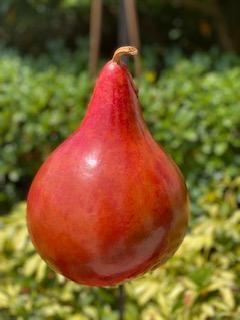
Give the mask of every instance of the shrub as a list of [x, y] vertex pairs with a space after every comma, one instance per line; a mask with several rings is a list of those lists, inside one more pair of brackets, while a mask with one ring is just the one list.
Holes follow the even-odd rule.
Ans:
[[233, 176], [238, 174], [240, 163], [240, 120], [239, 116], [240, 104], [240, 84], [238, 80], [240, 73], [240, 67], [235, 67], [219, 71], [215, 70], [209, 70], [202, 60], [194, 61], [181, 60], [171, 69], [166, 70], [158, 82], [153, 86], [146, 82], [142, 82], [140, 89], [140, 96], [144, 109], [144, 115], [150, 129], [156, 140], [162, 144], [180, 166], [186, 176], [193, 195], [213, 179], [218, 179], [226, 173]]
[[[232, 0], [230, 5], [225, 1], [214, 4], [214, 8], [221, 14], [224, 20], [224, 26], [222, 26], [222, 20], [218, 21], [212, 11], [213, 5], [210, 0], [205, 0], [203, 6], [200, 0], [195, 0], [194, 4], [182, 2], [177, 4], [173, 1], [146, 0], [137, 2], [137, 8], [140, 24], [141, 40], [143, 44], [155, 47], [158, 58], [155, 65], [159, 66], [162, 61], [162, 55], [165, 49], [172, 46], [179, 47], [187, 53], [199, 50], [205, 50], [215, 44], [224, 49], [234, 49], [239, 52], [239, 15], [240, 5], [238, 0]], [[18, 48], [24, 53], [38, 54], [47, 50], [49, 43], [54, 40], [61, 41], [70, 49], [75, 48], [78, 40], [89, 35], [89, 24], [91, 0], [20, 0], [6, 0], [0, 2], [0, 20], [1, 40], [7, 44]], [[113, 49], [116, 44], [116, 37], [118, 14], [118, 2], [113, 0], [105, 0], [103, 4], [104, 18], [104, 23], [102, 27], [101, 48], [101, 53], [105, 54]], [[218, 34], [221, 29], [221, 35]]]
[[[202, 212], [202, 216], [194, 221], [191, 230], [187, 236], [177, 254], [164, 265], [152, 273], [126, 284], [127, 297], [126, 306], [126, 320], [176, 319], [181, 320], [240, 319], [240, 269], [239, 265], [240, 245], [240, 212], [239, 207], [240, 185], [240, 177], [233, 179], [225, 175], [217, 184], [210, 185], [198, 200], [198, 204]], [[104, 319], [117, 320], [117, 288], [106, 289], [96, 288], [92, 289], [75, 284], [52, 272], [35, 252], [28, 238], [25, 219], [25, 203], [16, 206], [10, 215], [0, 219], [0, 317], [4, 319], [55, 319], [86, 320]]]
[[[155, 77], [146, 72], [146, 78], [139, 81], [140, 97], [145, 118], [150, 129], [154, 136], [172, 156], [179, 165], [186, 176], [193, 197], [198, 196], [199, 190], [212, 180], [221, 177], [226, 170], [232, 176], [237, 174], [240, 163], [240, 120], [239, 116], [240, 102], [240, 68], [234, 66], [226, 56], [219, 57], [218, 64], [212, 62], [208, 56], [195, 55], [192, 60], [175, 60], [175, 65], [165, 71], [156, 83], [150, 82]], [[53, 56], [42, 58], [37, 61], [26, 58], [21, 58], [13, 52], [2, 53], [0, 60], [0, 146], [1, 150], [0, 161], [0, 182], [3, 187], [0, 194], [1, 209], [25, 197], [29, 185], [37, 169], [49, 153], [78, 126], [84, 114], [91, 90], [92, 84], [85, 71], [79, 72], [82, 65], [77, 56], [71, 56], [65, 52], [62, 56]]]
[[230, 319], [237, 320], [240, 316], [240, 271], [239, 264], [240, 242], [240, 212], [239, 207], [240, 185], [240, 177], [233, 179], [225, 175], [217, 184], [212, 183], [199, 199], [198, 203], [203, 214], [193, 222], [192, 228], [175, 256], [150, 276], [131, 283], [129, 290], [136, 303], [141, 306], [143, 319], [172, 319], [185, 320]]
[[89, 80], [84, 72], [77, 76], [69, 72], [59, 70], [53, 66], [47, 68], [41, 71], [38, 64], [35, 69], [29, 61], [25, 61], [13, 55], [0, 59], [0, 67], [1, 71], [0, 80], [0, 144], [1, 148], [0, 169], [0, 181], [4, 186], [0, 194], [0, 200], [4, 203], [12, 203], [25, 196], [26, 189], [29, 183], [40, 164], [50, 152], [55, 147], [72, 131], [77, 127], [84, 113], [90, 89], [90, 84]]

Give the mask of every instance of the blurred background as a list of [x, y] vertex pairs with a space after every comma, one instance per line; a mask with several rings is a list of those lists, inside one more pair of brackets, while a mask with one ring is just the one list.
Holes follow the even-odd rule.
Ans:
[[[133, 44], [126, 30], [126, 16], [122, 1], [102, 0], [102, 18], [101, 29], [96, 27], [99, 22], [99, 9], [94, 11], [93, 4], [99, 1], [81, 0], [5, 0], [0, 2], [0, 236], [0, 319], [22, 319], [119, 320], [123, 311], [125, 320], [176, 320], [240, 319], [240, 85], [240, 2], [236, 0], [155, 0], [135, 1], [139, 31], [137, 35], [136, 21], [132, 20], [131, 26], [135, 26], [135, 40], [140, 48], [140, 66], [137, 81], [144, 117], [151, 132], [177, 162], [186, 177], [191, 199], [191, 224], [183, 244], [174, 257], [157, 271], [125, 284], [125, 302], [123, 310], [118, 288], [89, 288], [77, 285], [52, 272], [35, 252], [28, 238], [25, 219], [25, 198], [31, 181], [40, 165], [52, 150], [76, 129], [84, 115], [94, 82], [94, 76], [104, 62], [110, 59], [114, 50], [120, 44]], [[130, 67], [134, 74], [134, 66], [131, 61]]]

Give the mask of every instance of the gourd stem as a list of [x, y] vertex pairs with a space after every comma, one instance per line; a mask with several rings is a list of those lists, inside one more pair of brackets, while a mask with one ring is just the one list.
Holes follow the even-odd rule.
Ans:
[[125, 54], [130, 55], [136, 55], [138, 52], [137, 48], [130, 46], [124, 46], [119, 48], [114, 52], [114, 54], [112, 60], [112, 61], [118, 63], [119, 65], [121, 57], [121, 56]]

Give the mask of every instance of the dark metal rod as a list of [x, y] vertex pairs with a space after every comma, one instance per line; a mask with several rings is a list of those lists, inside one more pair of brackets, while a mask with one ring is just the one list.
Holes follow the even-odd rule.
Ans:
[[[118, 46], [123, 46], [130, 45], [129, 40], [127, 24], [126, 15], [125, 9], [124, 0], [119, 0], [118, 15]], [[122, 58], [122, 60], [126, 63], [128, 63], [128, 56], [126, 55], [125, 54]]]
[[124, 320], [125, 306], [125, 289], [123, 284], [119, 286], [119, 320]]

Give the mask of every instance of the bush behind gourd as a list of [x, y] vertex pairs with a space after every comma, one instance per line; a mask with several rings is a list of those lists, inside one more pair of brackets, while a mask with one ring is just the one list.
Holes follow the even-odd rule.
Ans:
[[1, 71], [0, 78], [0, 145], [1, 149], [0, 164], [0, 182], [3, 186], [0, 193], [0, 200], [4, 205], [13, 203], [17, 200], [24, 197], [30, 181], [41, 163], [51, 151], [55, 147], [71, 132], [76, 128], [80, 120], [83, 116], [89, 95], [90, 89], [90, 83], [86, 73], [82, 72], [78, 77], [71, 72], [59, 71], [55, 66], [51, 66], [46, 69], [44, 62], [42, 72], [39, 65], [32, 66], [32, 61], [26, 61], [14, 55], [8, 56], [7, 55], [0, 59], [0, 67]]
[[[239, 263], [240, 249], [240, 212], [239, 208], [240, 184], [240, 177], [233, 179], [225, 174], [217, 183], [211, 183], [198, 200], [198, 205], [201, 210], [201, 217], [195, 220], [181, 247], [173, 258], [152, 273], [126, 284], [127, 298], [126, 302], [125, 315], [125, 320], [162, 320], [166, 319], [191, 320], [223, 319], [236, 320], [240, 318], [240, 267]], [[13, 319], [45, 319], [94, 320], [99, 319], [118, 320], [117, 288], [105, 289], [84, 287], [67, 280], [51, 271], [35, 251], [28, 236], [25, 219], [25, 204], [23, 203], [15, 207], [11, 214], [0, 219], [0, 318], [8, 320]]]
[[[219, 179], [226, 170], [232, 176], [237, 174], [240, 163], [240, 119], [239, 115], [240, 105], [240, 67], [225, 63], [225, 67], [219, 68], [214, 67], [206, 57], [199, 55], [191, 60], [181, 59], [176, 61], [173, 67], [167, 69], [155, 84], [144, 79], [139, 82], [140, 96], [145, 118], [153, 135], [172, 156], [181, 168], [186, 176], [189, 186], [195, 188], [191, 193], [193, 197], [197, 196], [199, 190], [213, 179]], [[2, 185], [0, 193], [1, 213], [6, 205], [10, 205], [25, 197], [30, 183], [37, 169], [50, 152], [78, 126], [85, 112], [93, 84], [85, 71], [77, 72], [78, 68], [76, 60], [71, 60], [69, 55], [63, 55], [62, 68], [59, 58], [56, 64], [53, 60], [42, 59], [38, 61], [22, 58], [13, 52], [0, 55], [0, 146], [1, 150], [0, 159], [0, 184]]]
[[[152, 274], [127, 284], [128, 301], [126, 307], [126, 320], [175, 319], [240, 319], [240, 285], [239, 252], [240, 244], [239, 187], [240, 121], [239, 116], [240, 68], [227, 63], [223, 68], [215, 68], [209, 59], [200, 55], [190, 60], [176, 60], [174, 66], [165, 71], [155, 84], [143, 79], [139, 82], [140, 96], [145, 118], [154, 136], [166, 148], [181, 167], [187, 178], [192, 198], [192, 211], [195, 217], [192, 221], [191, 230], [177, 254], [163, 267]], [[46, 59], [37, 62], [19, 57], [14, 53], [1, 54], [0, 63], [0, 165], [1, 201], [6, 205], [24, 197], [27, 187], [40, 164], [50, 152], [56, 146], [77, 127], [84, 114], [91, 90], [92, 84], [85, 71], [78, 74], [76, 64], [65, 56], [62, 64], [50, 62]], [[11, 215], [0, 218], [0, 318], [7, 319], [42, 318], [79, 320], [103, 318], [113, 320], [117, 319], [117, 289], [90, 289], [75, 285], [50, 271], [36, 253], [28, 239], [25, 218], [25, 203], [15, 207]], [[154, 78], [146, 74], [147, 80]]]

